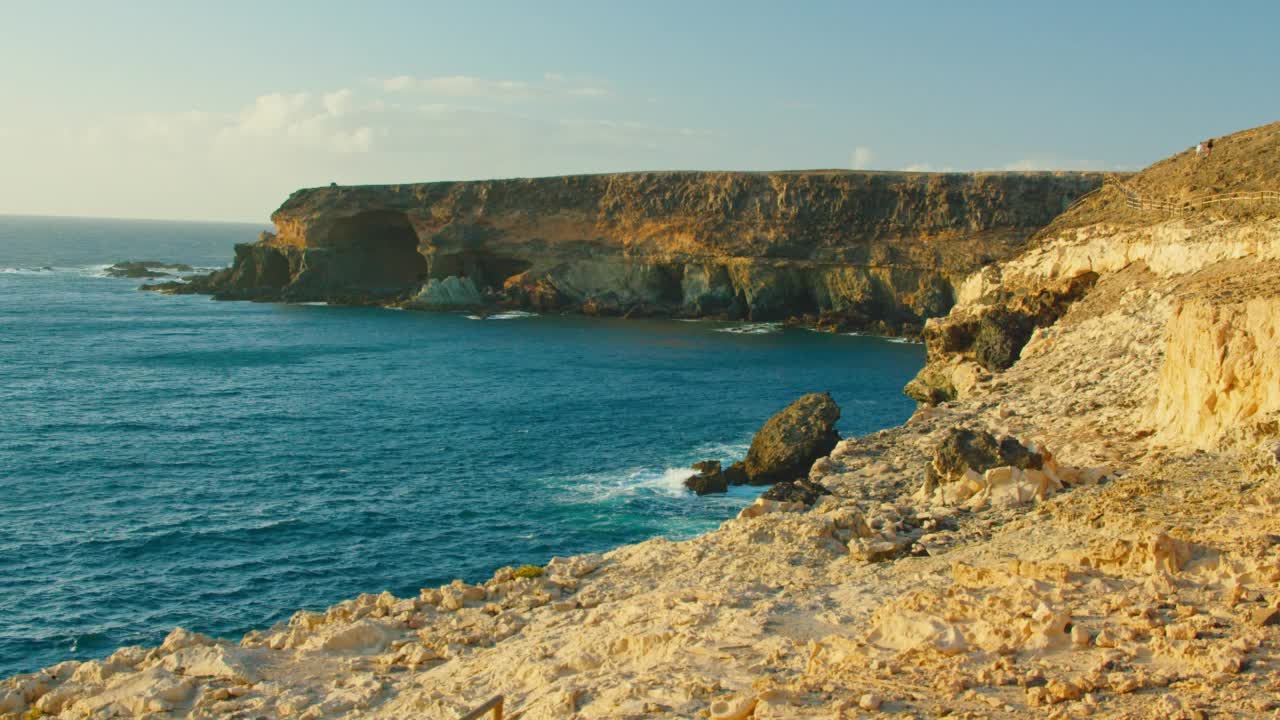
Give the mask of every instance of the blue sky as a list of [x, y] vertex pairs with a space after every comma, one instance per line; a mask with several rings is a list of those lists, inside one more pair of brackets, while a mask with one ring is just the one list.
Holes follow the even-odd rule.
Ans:
[[921, 170], [1139, 168], [1201, 139], [1280, 119], [1280, 54], [1274, 46], [1280, 3], [779, 2], [558, 2], [524, 3], [172, 2], [0, 3], [0, 212], [261, 221], [296, 187], [324, 184], [420, 181], [650, 169], [791, 169], [824, 167]]

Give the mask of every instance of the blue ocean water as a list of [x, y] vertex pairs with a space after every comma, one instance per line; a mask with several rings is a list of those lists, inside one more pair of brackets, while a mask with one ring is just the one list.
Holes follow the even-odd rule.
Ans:
[[546, 562], [551, 556], [596, 551], [660, 535], [682, 539], [716, 526], [752, 499], [759, 488], [699, 499], [681, 491], [682, 468], [700, 459], [738, 460], [761, 422], [803, 392], [829, 390], [844, 409], [840, 428], [847, 437], [903, 422], [914, 406], [899, 390], [924, 361], [922, 347], [874, 339], [711, 322], [607, 320], [511, 314], [479, 321], [461, 313], [421, 313], [362, 308], [217, 302], [136, 291], [139, 281], [102, 277], [102, 266], [122, 259], [175, 260], [212, 268], [230, 260], [232, 244], [254, 239], [258, 226], [0, 216], [0, 677], [69, 659], [99, 657], [124, 644], [156, 644], [175, 624], [226, 638], [368, 591], [406, 594], [459, 577], [480, 581], [501, 565]]

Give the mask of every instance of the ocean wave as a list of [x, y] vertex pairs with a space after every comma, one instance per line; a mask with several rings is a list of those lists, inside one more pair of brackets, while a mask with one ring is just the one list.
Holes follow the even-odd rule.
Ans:
[[692, 494], [683, 485], [685, 479], [696, 473], [690, 468], [668, 467], [660, 470], [649, 468], [634, 468], [612, 472], [594, 473], [567, 478], [562, 482], [585, 502], [605, 502], [617, 499], [645, 495], [657, 495], [676, 498]]
[[511, 320], [538, 317], [538, 313], [516, 310], [510, 310], [487, 315], [482, 315], [470, 314], [466, 316], [470, 320]]
[[305, 306], [326, 307], [330, 305], [330, 303], [323, 301], [310, 301], [306, 302], [297, 303], [297, 304]]
[[780, 332], [783, 329], [781, 323], [773, 322], [769, 323], [751, 323], [725, 328], [716, 329], [715, 332], [752, 335], [769, 334]]
[[717, 459], [723, 461], [734, 461], [744, 458], [750, 446], [750, 438], [739, 442], [712, 442], [701, 445], [695, 451], [699, 456], [708, 459]]
[[190, 271], [179, 271], [171, 269], [162, 269], [167, 275], [154, 278], [120, 278], [111, 275], [106, 272], [113, 264], [90, 264], [88, 265], [62, 266], [37, 265], [0, 267], [0, 274], [28, 275], [73, 274], [81, 277], [135, 280], [155, 280], [159, 279], [180, 280], [196, 275], [205, 274], [224, 269], [220, 267], [209, 267], [203, 266], [195, 267]]
[[890, 337], [880, 336], [865, 332], [859, 331], [853, 331], [851, 332], [839, 333], [842, 335], [856, 337], [869, 337], [878, 339], [887, 342], [899, 344], [923, 344], [923, 340], [905, 337]]

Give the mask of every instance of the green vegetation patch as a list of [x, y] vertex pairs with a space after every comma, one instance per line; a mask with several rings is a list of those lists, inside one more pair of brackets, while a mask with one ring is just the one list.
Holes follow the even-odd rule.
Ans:
[[535, 578], [543, 576], [545, 573], [545, 569], [541, 567], [532, 565], [523, 565], [514, 571], [513, 576], [519, 578]]

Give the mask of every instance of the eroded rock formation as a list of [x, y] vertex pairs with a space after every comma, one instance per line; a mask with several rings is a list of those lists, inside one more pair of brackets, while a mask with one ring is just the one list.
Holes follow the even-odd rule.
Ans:
[[939, 174], [818, 171], [765, 173], [642, 173], [386, 186], [316, 188], [295, 192], [272, 217], [277, 230], [237, 249], [234, 267], [194, 281], [157, 286], [164, 291], [210, 293], [223, 299], [320, 300], [430, 308], [499, 304], [541, 311], [572, 311], [602, 315], [704, 316], [759, 320], [793, 319], [831, 329], [860, 329], [891, 333], [917, 331], [925, 318], [945, 314], [954, 302], [955, 283], [984, 264], [1006, 259], [1077, 197], [1097, 187], [1103, 178], [1097, 173], [1021, 173]]

